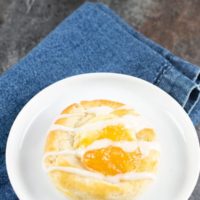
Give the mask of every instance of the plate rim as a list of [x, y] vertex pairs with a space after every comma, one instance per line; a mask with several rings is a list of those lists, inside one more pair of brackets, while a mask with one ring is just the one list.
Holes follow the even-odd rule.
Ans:
[[[200, 150], [198, 136], [194, 126], [191, 120], [188, 115], [185, 111], [176, 100], [167, 93], [161, 89], [157, 86], [147, 81], [140, 78], [129, 75], [117, 73], [97, 72], [95, 73], [90, 73], [80, 74], [64, 78], [51, 84], [44, 88], [33, 96], [24, 106], [18, 114], [14, 121], [12, 125], [7, 139], [6, 150], [6, 168], [10, 182], [14, 191], [18, 197], [22, 200], [27, 199], [28, 195], [28, 193], [21, 188], [21, 190], [19, 185], [17, 185], [16, 177], [12, 172], [12, 162], [13, 162], [10, 155], [12, 155], [12, 143], [14, 143], [14, 131], [16, 127], [17, 127], [21, 120], [21, 116], [27, 111], [25, 110], [31, 109], [32, 103], [33, 105], [35, 101], [40, 99], [44, 94], [44, 96], [49, 92], [63, 83], [69, 82], [71, 81], [75, 81], [78, 79], [82, 79], [87, 78], [85, 79], [94, 78], [98, 78], [102, 77], [105, 78], [106, 76], [110, 78], [123, 78], [138, 82], [147, 86], [157, 92], [161, 95], [165, 97], [175, 105], [182, 113], [188, 124], [187, 124], [190, 128], [194, 138], [194, 144], [195, 144], [193, 148], [196, 148], [196, 151], [198, 151], [197, 161], [197, 165], [193, 167], [193, 180], [189, 188], [189, 185], [186, 192], [186, 190], [184, 190], [184, 192], [181, 196], [184, 200], [188, 199], [191, 195], [197, 183], [200, 171]], [[19, 176], [18, 179], [19, 181]]]

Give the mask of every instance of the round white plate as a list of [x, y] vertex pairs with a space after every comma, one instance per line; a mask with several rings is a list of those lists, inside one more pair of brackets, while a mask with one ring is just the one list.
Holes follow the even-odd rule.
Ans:
[[59, 113], [68, 105], [81, 100], [106, 99], [122, 102], [131, 106], [146, 117], [153, 125], [156, 128], [161, 148], [161, 155], [159, 168], [157, 178], [154, 182], [138, 199], [141, 200], [185, 200], [189, 198], [196, 183], [199, 174], [200, 166], [200, 152], [199, 145], [195, 129], [188, 116], [177, 102], [167, 94], [155, 86], [147, 82], [140, 79], [125, 75], [110, 73], [94, 73], [80, 75], [64, 79], [44, 89], [28, 102], [22, 110], [15, 121], [11, 129], [7, 144], [6, 159], [8, 174], [12, 185], [16, 193], [21, 200], [66, 200], [66, 198], [59, 192], [55, 188], [42, 168], [42, 163], [43, 147], [47, 131], [54, 117]]

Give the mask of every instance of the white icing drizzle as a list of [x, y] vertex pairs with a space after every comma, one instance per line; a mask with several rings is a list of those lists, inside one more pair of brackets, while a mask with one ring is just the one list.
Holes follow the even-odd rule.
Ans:
[[109, 125], [115, 125], [122, 124], [127, 128], [132, 130], [136, 133], [141, 130], [145, 128], [151, 128], [151, 126], [140, 116], [129, 115], [131, 114], [114, 119], [108, 120], [95, 122], [93, 123], [89, 123], [81, 127], [77, 128], [78, 130], [86, 132], [92, 130], [100, 130], [104, 128]]
[[101, 106], [99, 107], [93, 107], [88, 109], [84, 109], [84, 112], [80, 113], [81, 112], [69, 113], [65, 114], [61, 114], [57, 117], [56, 117], [55, 121], [61, 118], [65, 118], [77, 116], [83, 116], [88, 113], [89, 114], [93, 113], [97, 115], [106, 115], [112, 112], [113, 110], [114, 112], [113, 108], [106, 106]]
[[152, 149], [158, 151], [159, 149], [159, 147], [157, 143], [155, 142], [135, 141], [114, 141], [107, 139], [100, 139], [102, 140], [97, 140], [95, 141], [90, 145], [85, 148], [83, 152], [81, 152], [82, 156], [85, 152], [92, 150], [103, 148], [106, 148], [110, 146], [118, 147], [122, 149], [123, 151], [128, 152], [134, 152], [138, 147], [143, 155], [143, 156], [147, 156]]
[[106, 106], [101, 106], [99, 107], [94, 107], [87, 109], [86, 110], [87, 113], [94, 113], [98, 115], [106, 115], [113, 111], [113, 108]]
[[55, 121], [59, 119], [71, 117], [78, 116], [83, 116], [86, 114], [84, 113], [70, 113], [72, 114], [68, 113], [70, 114], [61, 114], [57, 117], [56, 117]]
[[106, 148], [110, 146], [118, 147], [122, 149], [123, 151], [128, 152], [132, 152], [139, 148], [143, 156], [144, 157], [148, 155], [150, 151], [151, 150], [155, 150], [159, 151], [159, 147], [157, 143], [155, 142], [136, 141], [114, 141], [107, 139], [103, 139], [95, 141], [93, 143], [85, 148], [81, 148], [77, 149], [60, 151], [56, 152], [48, 152], [44, 154], [44, 160], [49, 156], [68, 155], [74, 155], [80, 157], [81, 157], [88, 151], [95, 150], [103, 148]]
[[116, 109], [114, 109], [108, 106], [93, 107], [88, 109], [84, 109], [84, 112], [82, 113], [78, 112], [65, 114], [61, 114], [57, 117], [56, 118], [55, 120], [57, 120], [61, 118], [65, 118], [77, 116], [83, 116], [88, 113], [91, 114], [89, 113], [93, 113], [97, 115], [106, 115], [114, 111], [124, 109], [132, 109], [129, 106], [125, 105], [122, 106]]
[[50, 128], [48, 132], [55, 131], [55, 130], [59, 130], [69, 132], [75, 132], [75, 128], [67, 127], [63, 125], [55, 124], [53, 124]]
[[93, 172], [82, 169], [70, 167], [65, 167], [53, 166], [55, 167], [50, 167], [45, 170], [48, 172], [49, 172], [57, 170], [66, 172], [88, 177], [93, 178], [100, 180], [106, 181], [112, 183], [117, 183], [122, 180], [131, 180], [148, 179], [155, 179], [155, 175], [153, 173], [141, 172], [128, 172], [123, 174], [119, 174], [112, 176], [106, 176], [102, 174], [95, 172]]
[[[63, 125], [59, 125], [55, 124], [51, 127], [49, 131], [55, 130], [59, 130], [77, 132], [85, 132], [87, 135], [88, 131], [96, 130], [100, 130], [106, 127], [106, 126], [113, 125], [123, 124], [125, 127], [129, 129], [135, 133], [146, 128], [152, 128], [152, 126], [146, 122], [143, 118], [144, 117], [132, 115], [128, 114], [130, 115], [126, 115], [119, 118], [108, 120], [95, 122], [93, 123], [89, 123], [77, 128], [73, 128], [67, 127]], [[85, 136], [85, 134], [82, 134], [82, 136]]]

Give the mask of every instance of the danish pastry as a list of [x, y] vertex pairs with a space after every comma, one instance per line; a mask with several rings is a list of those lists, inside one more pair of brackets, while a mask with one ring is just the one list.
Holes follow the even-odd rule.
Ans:
[[43, 162], [46, 171], [57, 188], [65, 194], [69, 199], [78, 200], [128, 200], [135, 199], [144, 189], [155, 178], [157, 169], [159, 154], [159, 149], [157, 144], [155, 131], [151, 125], [138, 113], [133, 109], [125, 104], [108, 100], [91, 100], [72, 104], [62, 111], [60, 115], [55, 119], [49, 130], [45, 144]]

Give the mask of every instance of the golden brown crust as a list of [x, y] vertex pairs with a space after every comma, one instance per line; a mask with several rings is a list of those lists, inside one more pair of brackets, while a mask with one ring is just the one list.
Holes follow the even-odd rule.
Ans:
[[81, 100], [80, 105], [87, 109], [88, 108], [95, 107], [104, 106], [108, 106], [112, 108], [117, 108], [123, 106], [124, 104], [117, 102], [116, 102], [109, 100], [101, 100], [103, 99], [99, 100], [86, 101], [82, 101]]
[[77, 110], [81, 109], [81, 105], [76, 103], [72, 104], [66, 108], [62, 111], [62, 114], [68, 114], [72, 113], [76, 110]]
[[67, 133], [65, 131], [57, 130], [53, 130], [55, 131], [50, 131], [47, 137], [46, 142], [45, 148], [45, 152], [58, 151], [62, 149], [62, 150], [66, 149], [67, 143], [69, 140], [69, 138], [67, 138]]

